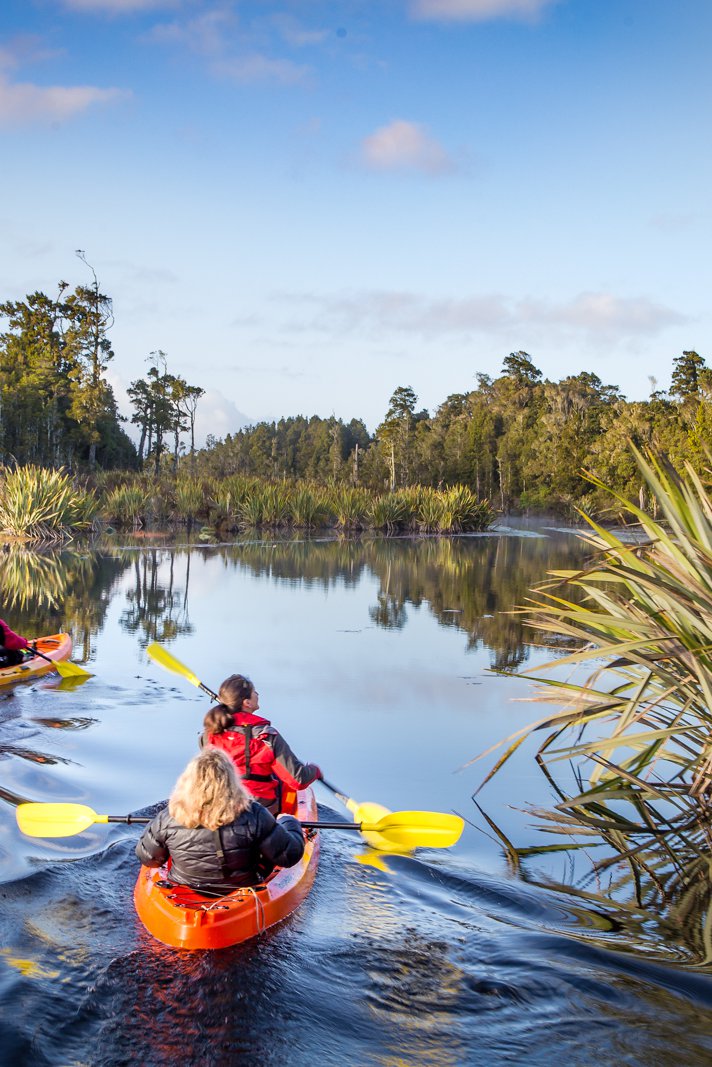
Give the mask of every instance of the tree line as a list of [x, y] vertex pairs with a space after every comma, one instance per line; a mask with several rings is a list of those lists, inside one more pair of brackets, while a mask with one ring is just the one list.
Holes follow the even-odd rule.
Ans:
[[586, 370], [556, 382], [546, 380], [527, 352], [509, 353], [497, 378], [478, 373], [474, 390], [448, 396], [432, 415], [418, 407], [418, 397], [410, 386], [399, 386], [392, 395], [386, 415], [371, 437], [362, 421], [297, 417], [259, 423], [218, 441], [209, 440], [197, 459], [202, 472], [223, 476], [237, 473], [268, 478], [312, 478], [393, 490], [416, 484], [438, 487], [463, 484], [501, 508], [540, 509], [596, 505], [598, 494], [580, 473], [587, 469], [611, 487], [645, 502], [645, 492], [629, 444], [657, 449], [679, 465], [688, 459], [699, 472], [707, 469], [712, 438], [712, 372], [697, 351], [685, 351], [673, 361], [670, 392], [653, 390], [646, 401], [628, 402], [615, 385], [604, 384], [598, 376]]
[[195, 415], [204, 390], [170, 371], [165, 351], [150, 352], [146, 375], [131, 382], [127, 390], [139, 439], [137, 447], [126, 433], [106, 371], [115, 356], [110, 339], [114, 308], [82, 251], [76, 254], [91, 273], [92, 282], [73, 288], [61, 280], [54, 296], [35, 291], [23, 300], [0, 303], [0, 320], [6, 319], [6, 330], [0, 334], [0, 465], [64, 466], [71, 470], [147, 469], [153, 472], [186, 464], [189, 473], [221, 477], [237, 474], [268, 479], [307, 479], [322, 484], [353, 485], [380, 491], [422, 485], [440, 488], [461, 484], [503, 509], [587, 505], [596, 495], [580, 473], [587, 468], [612, 488], [645, 497], [628, 443], [657, 448], [678, 464], [688, 459], [697, 470], [706, 470], [712, 430], [712, 371], [696, 351], [685, 351], [673, 360], [670, 391], [654, 390], [646, 400], [630, 402], [617, 389], [587, 370], [555, 382], [545, 379], [529, 354], [521, 350], [505, 356], [499, 376], [475, 375], [475, 388], [446, 397], [433, 414], [418, 408], [418, 397], [410, 385], [395, 388], [382, 421], [371, 435], [363, 421], [298, 415], [255, 424], [195, 449]]

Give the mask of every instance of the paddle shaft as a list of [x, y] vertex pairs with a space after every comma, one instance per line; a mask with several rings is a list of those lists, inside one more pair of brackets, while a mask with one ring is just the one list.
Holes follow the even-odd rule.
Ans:
[[322, 777], [320, 780], [322, 785], [323, 785], [339, 799], [342, 803], [346, 804], [349, 798], [336, 787], [332, 784]]
[[[300, 821], [300, 825], [306, 829], [343, 829], [360, 831], [362, 824], [358, 823], [342, 822], [332, 822]], [[107, 816], [107, 822], [112, 823], [143, 824], [149, 824], [154, 820], [150, 817], [130, 816], [110, 816]]]
[[26, 647], [26, 651], [30, 651], [35, 655], [40, 657], [44, 659], [48, 662], [52, 663], [53, 666], [56, 666], [56, 661], [52, 659], [31, 645], [28, 644]]

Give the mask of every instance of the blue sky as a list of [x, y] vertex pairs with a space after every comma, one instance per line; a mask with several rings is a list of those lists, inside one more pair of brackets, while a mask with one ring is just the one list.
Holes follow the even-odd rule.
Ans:
[[363, 418], [373, 431], [397, 385], [410, 385], [431, 413], [449, 394], [474, 388], [478, 371], [497, 376], [508, 352], [524, 349], [551, 380], [589, 369], [635, 400], [669, 384], [673, 357], [693, 347], [712, 365], [709, 54], [712, 7], [708, 0], [383, 0], [252, 0], [5, 0], [0, 27], [0, 300], [92, 280], [74, 250], [82, 248], [114, 304], [112, 383], [123, 407], [125, 386], [145, 372], [151, 350], [166, 351], [169, 369], [205, 389], [198, 430], [222, 436], [247, 416], [252, 420], [298, 414]]

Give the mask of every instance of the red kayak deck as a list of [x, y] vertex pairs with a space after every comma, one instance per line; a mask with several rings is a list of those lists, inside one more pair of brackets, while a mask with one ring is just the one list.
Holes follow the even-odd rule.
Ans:
[[[307, 896], [315, 878], [319, 855], [319, 834], [308, 830], [304, 855], [298, 864], [288, 869], [279, 869], [264, 883], [253, 887], [237, 889], [222, 898], [208, 897], [187, 886], [159, 884], [168, 880], [168, 869], [141, 867], [134, 892], [134, 903], [138, 915], [145, 927], [156, 939], [169, 946], [187, 950], [224, 948], [246, 941], [289, 916]], [[301, 820], [314, 821], [317, 817], [316, 801], [311, 787], [296, 794], [296, 802], [284, 804]]]
[[[18, 665], [0, 668], [0, 686], [31, 679], [53, 670], [52, 664], [40, 656], [29, 656], [24, 662]], [[65, 632], [36, 639], [37, 649], [50, 659], [54, 661], [69, 659], [72, 649], [72, 641], [70, 635]]]

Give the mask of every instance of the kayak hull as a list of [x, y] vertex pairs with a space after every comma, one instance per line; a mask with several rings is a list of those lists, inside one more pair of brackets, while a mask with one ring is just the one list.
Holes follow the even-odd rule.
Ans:
[[[12, 684], [21, 681], [26, 681], [49, 672], [54, 669], [51, 663], [40, 656], [31, 656], [19, 665], [0, 668], [0, 686]], [[70, 635], [65, 632], [53, 635], [37, 638], [35, 642], [38, 650], [54, 661], [68, 660], [72, 650], [72, 641]]]
[[[225, 948], [246, 941], [286, 918], [301, 904], [308, 894], [315, 878], [319, 855], [319, 834], [315, 831], [308, 831], [304, 855], [298, 864], [288, 869], [279, 869], [264, 883], [253, 887], [237, 889], [222, 898], [208, 897], [187, 886], [171, 885], [168, 881], [168, 870], [164, 867], [159, 869], [142, 866], [134, 890], [134, 901], [137, 914], [147, 931], [160, 942], [174, 948], [192, 950]], [[313, 821], [317, 818], [316, 803], [312, 790], [308, 788], [297, 794], [293, 806], [295, 816], [301, 820]]]

